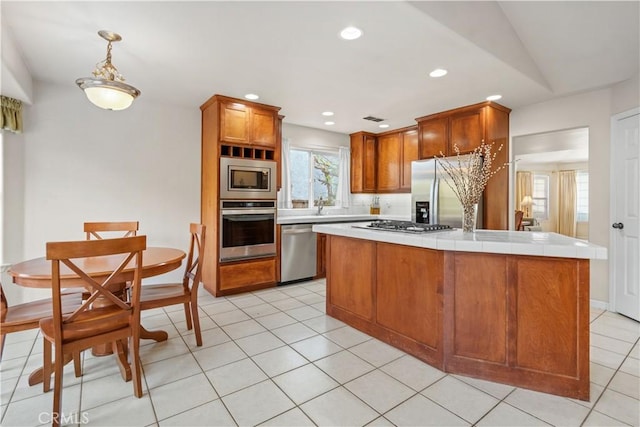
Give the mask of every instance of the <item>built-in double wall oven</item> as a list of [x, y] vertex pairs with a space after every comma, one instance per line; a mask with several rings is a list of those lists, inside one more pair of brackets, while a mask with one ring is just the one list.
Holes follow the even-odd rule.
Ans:
[[221, 262], [272, 256], [276, 256], [276, 177], [277, 169], [275, 161], [220, 157], [220, 249], [219, 254]]

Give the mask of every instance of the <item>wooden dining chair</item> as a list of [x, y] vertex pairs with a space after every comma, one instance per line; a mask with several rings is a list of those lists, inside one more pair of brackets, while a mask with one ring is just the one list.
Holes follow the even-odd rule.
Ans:
[[124, 232], [124, 235], [120, 235], [117, 237], [128, 237], [135, 236], [139, 228], [139, 221], [123, 221], [119, 222], [84, 222], [84, 231], [86, 234], [86, 240], [97, 239], [103, 239], [104, 237], [99, 233], [112, 232]]
[[142, 286], [141, 301], [141, 310], [151, 309], [178, 304], [184, 304], [185, 315], [188, 330], [194, 329], [197, 346], [202, 346], [202, 339], [199, 318], [197, 296], [202, 273], [202, 265], [204, 252], [206, 227], [202, 224], [190, 223], [191, 238], [185, 271], [182, 283], [146, 285]]
[[522, 224], [524, 212], [520, 210], [516, 210], [515, 213], [515, 230], [520, 232], [523, 227]]
[[[142, 270], [142, 254], [146, 246], [146, 236], [124, 238], [62, 242], [48, 242], [46, 246], [46, 258], [52, 262], [53, 317], [40, 320], [40, 327], [43, 335], [44, 383], [45, 392], [49, 390], [53, 363], [54, 387], [52, 419], [54, 427], [59, 425], [64, 362], [63, 355], [81, 351], [97, 345], [112, 343], [115, 356], [122, 347], [129, 349], [134, 392], [135, 397], [142, 397], [141, 370], [139, 354], [140, 316], [140, 293]], [[63, 315], [61, 287], [61, 263], [76, 274], [92, 295], [70, 314]], [[122, 261], [110, 271], [105, 271], [99, 280], [92, 278], [83, 271], [77, 259], [82, 258], [122, 254]], [[134, 274], [131, 284], [131, 298], [127, 303], [117, 296], [122, 293], [114, 289], [121, 289], [124, 285], [123, 271], [128, 264], [133, 264]], [[54, 347], [54, 357], [52, 361], [52, 343]]]
[[[0, 313], [0, 359], [1, 361], [5, 340], [5, 336], [10, 333], [39, 328], [40, 320], [51, 316], [53, 312], [52, 298], [38, 300], [17, 305], [9, 306], [0, 282], [0, 298], [1, 302]], [[69, 293], [61, 294], [61, 311], [65, 314], [71, 313], [82, 304], [81, 293]], [[74, 367], [76, 377], [81, 376], [80, 353], [78, 352], [73, 354]]]
[[[98, 239], [103, 239], [108, 236], [111, 237], [127, 237], [136, 236], [139, 229], [139, 221], [107, 221], [105, 222], [84, 222], [84, 231], [86, 234], [86, 240]], [[88, 293], [84, 291], [83, 296], [84, 299], [88, 298]], [[115, 232], [119, 232], [116, 236], [112, 236]]]

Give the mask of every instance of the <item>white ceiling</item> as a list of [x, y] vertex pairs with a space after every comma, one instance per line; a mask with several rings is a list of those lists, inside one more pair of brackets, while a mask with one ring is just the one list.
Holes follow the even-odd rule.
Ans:
[[513, 142], [512, 149], [517, 169], [521, 169], [535, 165], [546, 164], [581, 163], [589, 161], [589, 128], [583, 128], [569, 129], [514, 137]]
[[[504, 95], [499, 103], [512, 108], [620, 82], [640, 72], [639, 2], [402, 2], [212, 2], [91, 2], [28, 2], [3, 0], [0, 4], [2, 30], [9, 33], [34, 79], [66, 85], [83, 97], [74, 79], [90, 75], [95, 63], [105, 58], [106, 43], [96, 35], [101, 28], [121, 33], [123, 41], [113, 46], [113, 62], [128, 81], [142, 91], [141, 99], [174, 103], [197, 108], [215, 93], [238, 97], [253, 91], [261, 96], [259, 102], [282, 107], [285, 122], [346, 133], [364, 130], [379, 132], [378, 125], [361, 119], [368, 115], [384, 118], [392, 129], [414, 124], [416, 117], [482, 101], [494, 92]], [[365, 34], [354, 42], [341, 40], [337, 33], [348, 24], [360, 27]], [[428, 73], [438, 66], [449, 70], [447, 77], [437, 79], [428, 78]], [[321, 111], [334, 110], [335, 126], [325, 126]], [[2, 93], [11, 96], [10, 78], [3, 78]]]

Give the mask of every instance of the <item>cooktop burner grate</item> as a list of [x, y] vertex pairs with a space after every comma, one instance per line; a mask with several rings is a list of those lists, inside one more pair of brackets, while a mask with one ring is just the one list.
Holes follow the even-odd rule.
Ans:
[[376, 220], [367, 225], [358, 225], [353, 227], [361, 228], [365, 228], [377, 230], [411, 233], [421, 233], [437, 231], [449, 230], [452, 228], [448, 225], [432, 224], [416, 223], [408, 221], [388, 220]]

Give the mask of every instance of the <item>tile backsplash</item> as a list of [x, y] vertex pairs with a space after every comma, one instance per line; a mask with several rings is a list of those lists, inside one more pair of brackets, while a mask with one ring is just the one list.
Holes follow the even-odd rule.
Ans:
[[[325, 208], [325, 213], [338, 214], [369, 214], [369, 208], [373, 201], [373, 197], [378, 197], [381, 210], [379, 215], [397, 217], [397, 219], [404, 219], [409, 220], [411, 215], [411, 194], [351, 194], [351, 203], [349, 208], [333, 208], [329, 207]], [[317, 208], [299, 209], [283, 209], [279, 191], [278, 196], [278, 216], [293, 216], [314, 214]]]

